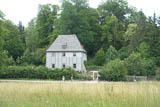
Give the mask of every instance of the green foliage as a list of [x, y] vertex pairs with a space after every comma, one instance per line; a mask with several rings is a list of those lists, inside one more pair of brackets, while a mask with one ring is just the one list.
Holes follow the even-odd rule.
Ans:
[[80, 80], [92, 80], [92, 77], [89, 75], [82, 74], [78, 74], [77, 77], [76, 77], [73, 79]]
[[[120, 31], [119, 26], [120, 28], [118, 20], [116, 16], [108, 16], [107, 18], [106, 16], [105, 23], [102, 27], [102, 35], [101, 39], [104, 44], [103, 43], [104, 47], [108, 45], [111, 45], [117, 48], [117, 49], [121, 48], [122, 35], [123, 33], [124, 32]], [[106, 44], [107, 43], [109, 44]]]
[[45, 56], [45, 52], [48, 46], [52, 40], [55, 40], [52, 38], [55, 38], [55, 34], [53, 37], [52, 35], [55, 29], [55, 25], [58, 15], [59, 7], [56, 5], [47, 4], [45, 5], [39, 5], [39, 11], [37, 17], [33, 19], [29, 22], [28, 26], [25, 30], [25, 37], [26, 45], [26, 49], [22, 57], [19, 58], [20, 63], [18, 63], [23, 65], [24, 63], [27, 64], [27, 63], [29, 64], [40, 65], [44, 64]]
[[30, 79], [49, 79], [58, 80], [62, 80], [62, 75], [63, 77], [64, 75], [66, 80], [70, 80], [72, 75], [74, 79], [83, 79], [81, 80], [85, 79], [89, 80], [90, 78], [89, 76], [85, 76], [81, 74], [80, 74], [71, 68], [69, 67], [61, 69], [49, 69], [43, 66], [38, 66], [40, 67], [34, 66], [8, 66], [10, 67], [6, 67], [0, 70], [0, 78], [5, 78], [10, 79], [8, 78], [15, 79], [22, 79], [20, 78], [25, 79], [23, 78]]
[[145, 74], [143, 73], [144, 71], [143, 67], [141, 63], [142, 59], [140, 54], [138, 53], [134, 53], [132, 54], [127, 58], [125, 60], [125, 64], [128, 70], [128, 75], [135, 75], [139, 76]]
[[7, 20], [6, 21], [5, 20], [3, 24], [4, 30], [4, 42], [5, 40], [4, 46], [4, 50], [7, 50], [8, 52], [9, 57], [13, 57], [14, 61], [15, 60], [19, 57], [23, 55], [24, 49], [24, 45], [22, 40], [19, 34], [19, 31], [16, 25], [14, 25], [11, 21]]
[[85, 66], [94, 66], [95, 65], [94, 62], [95, 64], [95, 59], [93, 58], [88, 58], [88, 60], [84, 62]]
[[100, 36], [102, 33], [102, 29], [100, 24], [99, 23], [99, 14], [97, 10], [92, 8], [88, 8], [87, 11], [87, 15], [86, 13], [88, 24], [89, 22], [91, 33], [92, 31], [93, 39], [93, 44], [90, 44], [89, 51], [86, 53], [90, 53], [87, 55], [91, 56], [95, 55], [95, 51], [96, 53], [101, 47], [101, 36]]
[[153, 61], [154, 60], [159, 68], [160, 64], [160, 30], [159, 25], [156, 24], [160, 22], [156, 21], [159, 20], [160, 18], [158, 19], [157, 18], [154, 22], [153, 18], [152, 20], [149, 20], [147, 30], [146, 36], [147, 35], [146, 39], [145, 43], [146, 42], [149, 48], [150, 58], [151, 56]]
[[129, 57], [124, 60], [125, 62], [125, 66], [126, 66], [128, 71], [128, 75], [144, 76], [148, 76], [155, 75], [155, 72], [156, 68], [155, 64], [152, 60], [148, 59], [146, 59], [142, 58], [140, 54], [138, 53], [132, 53]]
[[59, 10], [59, 7], [56, 5], [47, 4], [45, 5], [39, 5], [39, 11], [37, 17], [36, 24], [36, 28], [38, 35], [39, 39], [38, 46], [41, 48], [49, 44], [49, 40], [48, 39], [50, 38], [48, 38], [50, 34], [54, 31], [55, 21], [57, 19], [57, 15]]
[[0, 9], [0, 21], [3, 20], [4, 14]]
[[45, 64], [45, 60], [46, 48], [40, 48], [36, 50], [33, 57], [34, 57], [35, 61], [35, 63], [33, 64], [38, 65]]
[[0, 69], [2, 69], [5, 65], [6, 67], [8, 56], [8, 52], [4, 50], [4, 42], [5, 44], [4, 37], [4, 33], [3, 22], [3, 18], [4, 14], [0, 11]]
[[125, 33], [124, 38], [127, 43], [130, 42], [135, 35], [136, 33], [137, 24], [129, 24], [128, 27], [127, 31]]
[[38, 33], [36, 29], [36, 19], [32, 19], [28, 24], [28, 26], [25, 30], [25, 34], [26, 48], [25, 53], [31, 54], [29, 53], [34, 53], [36, 49], [38, 46]]
[[160, 80], [160, 68], [158, 69], [157, 70], [156, 75], [156, 79], [159, 80]]
[[115, 59], [118, 58], [118, 51], [112, 46], [110, 46], [106, 53], [106, 63], [109, 63], [110, 61]]
[[145, 74], [143, 75], [150, 76], [155, 76], [156, 75], [156, 71], [157, 69], [156, 65], [154, 61], [150, 59], [143, 59], [142, 62], [142, 64], [144, 68]]
[[95, 64], [99, 66], [102, 66], [105, 62], [105, 54], [103, 49], [102, 48], [96, 53], [95, 60]]
[[120, 22], [121, 24], [122, 22], [124, 26], [126, 22], [127, 24], [127, 18], [124, 16], [127, 14], [131, 14], [131, 10], [128, 5], [127, 1], [123, 0], [107, 0], [107, 1], [100, 5], [98, 8], [101, 18], [101, 23], [104, 24], [105, 22], [105, 18], [108, 16], [116, 16]]
[[143, 58], [149, 58], [150, 56], [149, 48], [148, 44], [147, 44], [144, 42], [142, 42], [139, 47], [138, 50], [140, 54], [141, 54]]
[[16, 64], [16, 63], [12, 57], [8, 58], [6, 58], [7, 60], [6, 59], [7, 66], [12, 66]]
[[33, 64], [38, 66], [39, 65], [44, 65], [45, 63], [45, 54], [46, 48], [37, 48], [35, 52], [33, 53], [29, 53], [31, 52], [26, 51], [22, 57], [18, 57], [16, 61], [17, 64], [19, 65], [23, 65], [24, 63]]
[[89, 59], [85, 64], [87, 69], [100, 69], [100, 67], [106, 63], [107, 65], [111, 62], [118, 58], [124, 61], [126, 67], [129, 75], [144, 75], [148, 76], [155, 75], [155, 68], [160, 66], [160, 17], [157, 17], [155, 13], [152, 17], [147, 18], [142, 11], [137, 11], [136, 8], [129, 6], [127, 0], [108, 0], [104, 2], [96, 9], [89, 7], [88, 0], [62, 0], [62, 6], [60, 7], [56, 5], [47, 4], [45, 5], [39, 5], [39, 9], [37, 17], [31, 20], [25, 29], [21, 22], [19, 22], [18, 26], [14, 25], [11, 21], [5, 19], [3, 14], [0, 10], [0, 69], [6, 66], [15, 65], [45, 65], [45, 50], [51, 45], [58, 35], [69, 34], [76, 34], [82, 45], [83, 45], [87, 52]]
[[[94, 14], [95, 11], [92, 11], [92, 9], [88, 8], [88, 2], [85, 0], [66, 0], [62, 3], [62, 7], [63, 11], [61, 13], [61, 17], [59, 19], [56, 27], [59, 31], [55, 33], [62, 34], [66, 34], [64, 35], [71, 34], [75, 34], [79, 37], [78, 38], [83, 45], [89, 55], [92, 54], [93, 50], [94, 49], [92, 43], [93, 45], [94, 37], [92, 36], [96, 35], [93, 29], [95, 29], [91, 27], [91, 24], [95, 23], [98, 24], [98, 19], [97, 15], [96, 17], [92, 17], [92, 19], [89, 18], [91, 17], [87, 15], [92, 14]], [[93, 19], [93, 18], [97, 18], [97, 19]], [[98, 14], [99, 13], [95, 14], [98, 15]], [[94, 22], [91, 21], [94, 20]]]
[[[145, 41], [147, 37], [147, 33], [149, 29], [148, 28], [147, 18], [146, 17], [143, 12], [141, 12], [141, 11], [137, 13], [137, 17], [136, 24], [131, 24], [133, 25], [127, 26], [129, 27], [128, 30], [126, 31], [128, 31], [129, 45], [129, 46], [131, 50], [136, 52], [140, 44]], [[127, 36], [127, 32], [126, 33]]]
[[125, 80], [125, 75], [127, 74], [127, 70], [125, 66], [124, 62], [118, 59], [114, 59], [116, 60], [111, 61], [106, 65], [102, 69], [100, 72], [100, 78], [101, 80], [114, 81], [121, 81]]
[[92, 65], [94, 66], [88, 66], [86, 67], [87, 71], [94, 70], [98, 70], [99, 71], [102, 67], [103, 66], [98, 66]]
[[123, 47], [118, 51], [118, 55], [121, 60], [125, 60], [124, 59], [129, 57], [129, 55], [133, 52], [128, 48], [130, 47]]
[[7, 51], [0, 51], [0, 69], [1, 69], [5, 66], [7, 65], [8, 53]]
[[20, 35], [24, 44], [25, 44], [25, 33], [24, 29], [25, 29], [21, 21], [19, 21], [18, 27]]
[[34, 64], [35, 62], [35, 57], [34, 59], [33, 53], [29, 53], [27, 50], [23, 53], [25, 54], [21, 57], [17, 58], [16, 63], [19, 65], [23, 65], [25, 63], [30, 64]]

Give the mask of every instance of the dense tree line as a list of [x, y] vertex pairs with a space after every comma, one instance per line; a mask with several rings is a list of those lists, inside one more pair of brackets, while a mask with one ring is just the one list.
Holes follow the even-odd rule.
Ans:
[[[157, 17], [155, 13], [150, 17], [146, 17], [142, 11], [137, 11], [136, 8], [129, 6], [127, 1], [123, 0], [108, 0], [100, 4], [97, 9], [89, 7], [88, 0], [61, 0], [62, 4], [61, 7], [55, 5], [49, 4], [43, 5], [39, 5], [39, 9], [37, 17], [36, 17], [29, 22], [27, 27], [25, 29], [21, 21], [18, 25], [14, 25], [11, 21], [4, 19], [4, 14], [0, 11], [0, 67], [4, 66], [15, 65], [41, 65], [45, 64], [45, 51], [53, 42], [58, 35], [76, 34], [87, 52], [89, 61], [87, 63], [88, 66], [93, 65], [110, 67], [113, 64], [117, 62], [121, 65], [124, 65], [130, 68], [134, 66], [135, 71], [139, 69], [144, 68], [145, 64], [152, 65], [151, 68], [145, 68], [148, 69], [154, 68], [153, 66], [159, 67], [160, 65], [160, 17]], [[132, 71], [128, 70], [132, 76], [133, 69]], [[141, 75], [139, 74], [133, 73], [133, 75]], [[120, 65], [114, 64], [118, 67]], [[128, 65], [125, 65], [126, 61]], [[137, 62], [137, 65], [134, 63]]]

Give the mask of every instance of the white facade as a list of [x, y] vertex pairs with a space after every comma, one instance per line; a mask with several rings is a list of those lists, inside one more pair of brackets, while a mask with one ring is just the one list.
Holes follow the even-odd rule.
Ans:
[[51, 68], [58, 68], [71, 67], [77, 71], [85, 72], [86, 70], [84, 65], [84, 61], [88, 60], [87, 59], [86, 51], [85, 51], [80, 43], [80, 42], [77, 37], [77, 36], [73, 34], [74, 35], [59, 35], [49, 48], [47, 49], [46, 54], [46, 67]]
[[86, 53], [84, 52], [47, 52], [46, 55], [46, 67], [51, 68], [58, 68], [71, 67], [77, 71], [83, 71], [85, 67], [84, 66], [84, 61], [88, 60], [87, 59]]

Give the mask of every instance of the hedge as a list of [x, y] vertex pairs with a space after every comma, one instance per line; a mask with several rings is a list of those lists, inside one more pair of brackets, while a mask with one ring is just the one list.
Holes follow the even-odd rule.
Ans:
[[0, 70], [0, 78], [3, 79], [22, 79], [20, 78], [26, 79], [24, 78], [29, 79], [45, 79], [60, 80], [62, 79], [62, 75], [63, 77], [64, 75], [66, 80], [70, 80], [72, 75], [73, 75], [74, 80], [75, 79], [84, 80], [84, 79], [86, 80], [90, 80], [91, 77], [90, 76], [86, 76], [77, 72], [71, 68], [69, 67], [61, 69], [49, 69], [43, 66], [38, 66], [40, 67], [34, 66], [8, 66], [10, 67], [6, 67]]

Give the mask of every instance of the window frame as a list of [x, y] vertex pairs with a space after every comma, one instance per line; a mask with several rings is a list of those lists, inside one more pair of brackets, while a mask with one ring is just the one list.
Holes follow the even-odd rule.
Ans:
[[76, 57], [76, 53], [73, 53], [73, 57]]
[[66, 53], [64, 51], [62, 54], [62, 57], [65, 57], [66, 55]]
[[77, 69], [75, 68], [77, 68], [76, 64], [73, 64], [73, 68]]
[[55, 68], [55, 64], [52, 64], [52, 68]]
[[55, 57], [56, 55], [56, 53], [52, 53], [52, 57]]
[[67, 66], [64, 64], [62, 64], [62, 67], [65, 68]]

